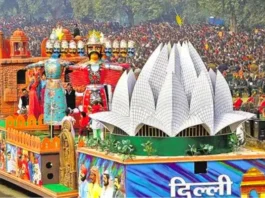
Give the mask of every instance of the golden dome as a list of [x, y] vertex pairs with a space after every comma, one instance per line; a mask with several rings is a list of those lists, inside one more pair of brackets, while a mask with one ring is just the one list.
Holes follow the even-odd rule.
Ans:
[[19, 29], [15, 30], [17, 31], [14, 31], [10, 39], [11, 41], [18, 42], [27, 42], [29, 40], [25, 33], [23, 33], [25, 32]]
[[22, 30], [18, 29], [17, 30], [13, 32], [13, 36], [19, 37], [26, 36], [24, 32]]

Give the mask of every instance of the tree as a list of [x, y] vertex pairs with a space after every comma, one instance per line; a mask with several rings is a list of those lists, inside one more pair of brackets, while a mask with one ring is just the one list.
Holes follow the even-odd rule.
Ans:
[[[135, 21], [135, 17], [140, 16], [142, 20], [150, 20], [159, 18], [165, 11], [166, 5], [165, 1], [161, 0], [144, 0], [146, 1], [138, 0], [71, 0], [71, 4], [73, 8], [74, 16], [80, 19], [88, 16], [93, 17], [98, 20], [106, 20], [111, 21], [115, 19], [120, 16], [126, 17], [128, 22], [130, 26], [134, 25]], [[166, 0], [169, 1], [171, 0]]]
[[68, 2], [64, 0], [43, 0], [43, 4], [42, 5], [45, 9], [47, 13], [47, 11], [51, 14], [52, 18], [56, 20], [57, 19], [65, 17], [66, 9], [69, 8], [70, 4], [68, 4]]
[[236, 32], [238, 24], [241, 24], [245, 23], [251, 19], [247, 17], [260, 15], [259, 19], [263, 22], [264, 15], [262, 10], [263, 10], [265, 5], [264, 4], [263, 0], [227, 0], [198, 0], [201, 10], [207, 11], [210, 14], [216, 16], [222, 16], [225, 18], [229, 20], [230, 26], [231, 31], [232, 31]]
[[0, 0], [0, 12], [1, 10], [0, 15], [3, 16], [11, 16], [17, 14], [18, 6], [17, 0]]
[[28, 17], [29, 21], [31, 21], [34, 15], [35, 15], [40, 12], [38, 11], [41, 10], [43, 2], [43, 0], [28, 0], [20, 1], [18, 0], [17, 2], [18, 8], [17, 6], [18, 10], [19, 15], [20, 14], [24, 14]]
[[94, 17], [94, 6], [97, 1], [95, 0], [71, 0], [70, 2], [73, 9], [73, 13], [75, 18], [80, 19], [86, 18], [87, 17], [91, 18]]

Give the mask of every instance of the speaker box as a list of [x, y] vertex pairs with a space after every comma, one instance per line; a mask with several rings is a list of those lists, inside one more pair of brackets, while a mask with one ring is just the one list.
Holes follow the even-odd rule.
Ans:
[[249, 120], [245, 122], [245, 126], [246, 134], [250, 136], [254, 137], [254, 120]]
[[59, 155], [58, 153], [56, 154], [45, 154], [41, 155], [41, 164], [42, 180], [43, 184], [54, 184], [59, 183]]
[[201, 162], [194, 162], [194, 173], [197, 174], [203, 174], [207, 173], [207, 161], [203, 161]]
[[261, 140], [265, 140], [265, 121], [259, 120], [255, 120], [254, 123], [254, 134], [253, 136], [258, 139]]

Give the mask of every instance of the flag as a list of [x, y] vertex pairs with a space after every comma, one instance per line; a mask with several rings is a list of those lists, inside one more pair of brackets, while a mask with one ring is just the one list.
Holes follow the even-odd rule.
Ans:
[[208, 50], [209, 48], [209, 46], [207, 42], [205, 45], [205, 50]]
[[178, 15], [176, 15], [176, 21], [179, 26], [182, 26], [183, 25], [183, 21], [181, 17]]

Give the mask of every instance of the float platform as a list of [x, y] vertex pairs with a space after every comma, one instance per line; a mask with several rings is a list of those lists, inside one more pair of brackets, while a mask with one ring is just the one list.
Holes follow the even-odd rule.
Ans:
[[137, 156], [123, 161], [120, 156], [116, 154], [108, 154], [92, 149], [81, 147], [77, 149], [78, 155], [79, 172], [85, 166], [88, 171], [93, 168], [97, 167], [98, 174], [101, 175], [107, 170], [112, 178], [120, 178], [121, 187], [120, 191], [127, 197], [218, 197], [232, 198], [239, 197], [265, 197], [265, 151], [248, 148], [241, 148], [239, 151], [226, 154], [195, 156], [161, 157], [152, 156], [148, 157], [141, 157]]

